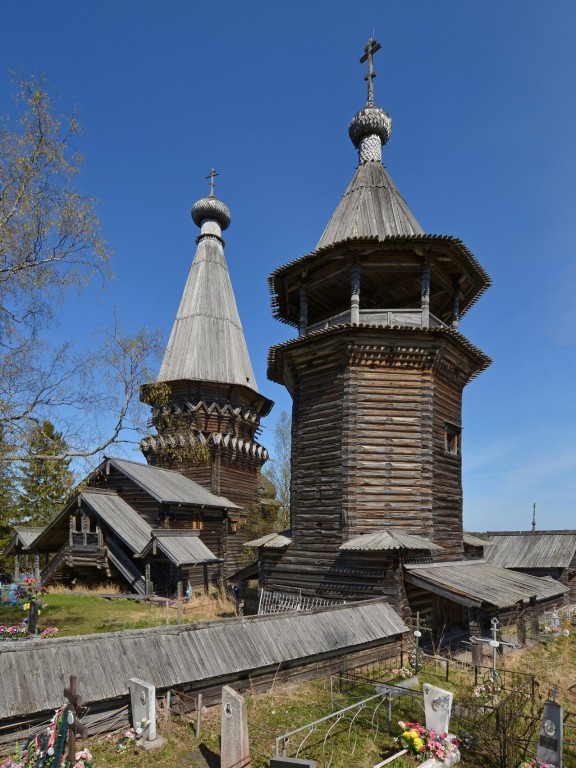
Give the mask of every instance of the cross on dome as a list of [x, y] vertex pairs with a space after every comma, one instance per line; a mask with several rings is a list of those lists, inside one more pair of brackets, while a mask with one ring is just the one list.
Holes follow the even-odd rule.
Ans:
[[367, 104], [373, 104], [373, 78], [377, 76], [373, 68], [373, 55], [381, 48], [381, 44], [376, 41], [375, 38], [371, 38], [368, 42], [364, 49], [365, 53], [360, 60], [361, 64], [368, 60], [368, 71], [364, 78], [368, 84], [368, 95]]
[[215, 177], [221, 174], [217, 173], [213, 167], [207, 177], [204, 178], [209, 179], [210, 179], [210, 196], [214, 197]]

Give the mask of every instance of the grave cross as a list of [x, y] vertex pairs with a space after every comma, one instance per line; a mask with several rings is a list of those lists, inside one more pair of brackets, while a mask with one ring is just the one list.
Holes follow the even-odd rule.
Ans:
[[496, 663], [497, 651], [499, 647], [504, 646], [515, 648], [521, 647], [515, 643], [505, 642], [497, 639], [498, 637], [498, 629], [499, 621], [495, 616], [491, 621], [492, 628], [491, 632], [492, 636], [491, 638], [484, 638], [472, 636], [470, 638], [471, 643], [488, 643], [492, 649], [492, 681], [495, 682], [497, 675], [497, 668]]
[[[422, 635], [422, 630], [430, 632], [433, 630], [421, 623], [419, 610], [416, 614], [416, 627], [413, 633], [415, 640], [415, 647], [413, 652], [413, 665], [417, 673], [422, 665], [422, 652], [419, 646], [419, 642]], [[412, 654], [410, 654], [409, 658], [412, 664]]]
[[70, 676], [70, 680], [69, 687], [64, 689], [64, 695], [69, 703], [68, 721], [69, 727], [69, 734], [68, 741], [70, 765], [74, 765], [76, 761], [75, 759], [76, 747], [76, 734], [78, 733], [82, 738], [86, 737], [88, 733], [87, 728], [76, 718], [77, 707], [82, 706], [82, 698], [77, 692], [77, 676]]
[[373, 68], [373, 55], [381, 48], [381, 44], [377, 42], [373, 37], [368, 42], [364, 49], [366, 53], [360, 58], [360, 63], [368, 62], [368, 72], [364, 78], [368, 84], [368, 97], [367, 104], [373, 104], [373, 78], [377, 76]]

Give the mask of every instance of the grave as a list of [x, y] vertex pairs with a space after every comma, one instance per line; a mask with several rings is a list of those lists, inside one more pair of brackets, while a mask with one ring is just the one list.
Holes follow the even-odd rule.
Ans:
[[[438, 736], [447, 734], [446, 741], [456, 738], [450, 733], [450, 722], [453, 700], [453, 692], [425, 683], [423, 687], [426, 724], [426, 729], [433, 732]], [[458, 749], [446, 756], [445, 760], [441, 762], [433, 758], [422, 763], [422, 767], [433, 768], [437, 766], [443, 766], [449, 768], [459, 762], [461, 757]]]
[[552, 768], [562, 768], [563, 734], [563, 707], [555, 700], [559, 690], [555, 687], [551, 693], [551, 698], [545, 702], [544, 707], [537, 751], [536, 756], [537, 760], [548, 765]]
[[[139, 745], [146, 749], [153, 749], [165, 744], [165, 739], [157, 735], [156, 722], [156, 689], [154, 685], [133, 677], [129, 682], [132, 722], [139, 738], [137, 740]], [[138, 729], [141, 729], [141, 734], [138, 734]]]
[[229, 686], [222, 687], [221, 740], [221, 768], [250, 768], [250, 755], [246, 704], [244, 698]]

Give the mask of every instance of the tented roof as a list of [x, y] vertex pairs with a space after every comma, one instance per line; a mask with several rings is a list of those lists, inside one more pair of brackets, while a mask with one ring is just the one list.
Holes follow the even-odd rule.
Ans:
[[425, 538], [419, 536], [408, 534], [398, 530], [389, 529], [368, 534], [361, 535], [346, 542], [339, 547], [340, 550], [360, 551], [389, 550], [419, 550], [436, 551], [444, 548]]
[[383, 165], [378, 161], [370, 161], [359, 165], [341, 201], [337, 207], [317, 245], [317, 250], [351, 238], [376, 238], [380, 240], [392, 236], [404, 236], [423, 235], [423, 230], [398, 191]]
[[222, 241], [217, 237], [201, 237], [196, 252], [185, 287], [157, 381], [197, 380], [242, 385], [257, 391], [256, 382], [249, 357], [226, 262]]

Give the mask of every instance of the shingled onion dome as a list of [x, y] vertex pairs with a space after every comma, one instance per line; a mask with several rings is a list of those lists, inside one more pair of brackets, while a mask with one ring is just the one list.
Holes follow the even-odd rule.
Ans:
[[354, 145], [359, 151], [359, 162], [375, 161], [382, 162], [382, 146], [387, 143], [392, 131], [392, 120], [386, 111], [372, 103], [368, 102], [365, 107], [356, 114], [349, 125], [349, 135]]
[[191, 215], [194, 223], [201, 228], [200, 236], [209, 235], [220, 237], [222, 232], [230, 225], [231, 219], [231, 215], [230, 211], [226, 205], [212, 194], [197, 201], [193, 206], [191, 211]]

